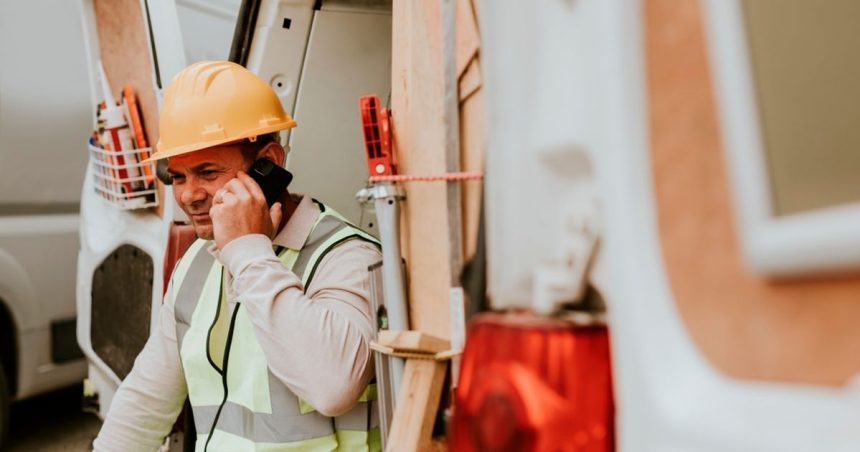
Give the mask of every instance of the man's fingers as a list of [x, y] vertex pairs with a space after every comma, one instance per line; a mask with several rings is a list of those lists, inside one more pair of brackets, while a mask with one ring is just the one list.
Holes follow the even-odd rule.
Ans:
[[222, 204], [217, 204], [219, 205], [213, 205], [211, 208], [210, 206], [209, 215], [213, 222], [216, 222], [220, 220], [222, 212]]
[[228, 198], [231, 202], [251, 200], [252, 196], [245, 187], [243, 183], [234, 178], [228, 182], [218, 190], [217, 190], [213, 196], [213, 204], [215, 205], [227, 202]]
[[253, 196], [242, 181], [237, 178], [228, 181], [222, 189], [224, 193], [224, 196], [231, 194], [235, 195], [238, 199], [243, 200], [249, 199], [253, 197]]
[[269, 210], [270, 215], [272, 222], [273, 227], [273, 231], [272, 236], [276, 235], [282, 218], [282, 211], [280, 202], [275, 202]]
[[227, 182], [214, 193], [210, 213], [212, 220], [214, 237], [217, 245], [220, 249], [235, 238], [250, 234], [261, 234], [274, 237], [274, 233], [282, 220], [280, 204], [276, 204], [271, 209], [267, 205], [262, 192], [245, 173], [237, 173], [236, 177]]
[[223, 204], [228, 196], [232, 196], [232, 200], [250, 198], [251, 196], [247, 191], [242, 183], [235, 179], [232, 179], [214, 193], [213, 198], [213, 204]]
[[237, 180], [241, 182], [251, 196], [252, 196], [257, 200], [265, 204], [266, 202], [265, 196], [262, 190], [255, 180], [244, 172], [239, 171], [237, 175]]
[[235, 204], [241, 199], [242, 195], [238, 195], [233, 193], [234, 192], [225, 191], [221, 197], [221, 204], [231, 205]]

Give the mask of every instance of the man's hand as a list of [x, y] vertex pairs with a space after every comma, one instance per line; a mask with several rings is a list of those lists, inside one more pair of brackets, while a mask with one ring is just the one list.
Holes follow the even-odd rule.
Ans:
[[229, 181], [215, 193], [209, 214], [212, 221], [214, 239], [218, 249], [222, 249], [234, 239], [244, 235], [253, 234], [263, 234], [273, 239], [281, 220], [281, 204], [276, 202], [270, 209], [267, 205], [264, 194], [257, 183], [245, 173], [240, 171], [235, 178]]

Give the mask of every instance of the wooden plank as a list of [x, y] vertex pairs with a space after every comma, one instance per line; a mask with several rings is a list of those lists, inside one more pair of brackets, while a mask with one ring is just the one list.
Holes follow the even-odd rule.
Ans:
[[459, 82], [459, 100], [461, 104], [463, 103], [482, 86], [482, 73], [479, 59], [475, 57], [469, 64], [461, 75]]
[[[400, 43], [392, 48], [392, 105], [395, 154], [402, 174], [439, 174], [450, 170], [445, 154], [446, 136], [441, 12], [439, 2], [395, 1], [392, 10], [393, 42]], [[453, 275], [460, 271], [451, 267], [451, 237], [448, 233], [449, 213], [446, 187], [444, 183], [414, 183], [405, 185], [407, 200], [403, 205], [402, 244], [409, 275], [410, 327], [442, 338], [450, 338], [448, 297]], [[476, 95], [481, 85], [480, 65], [472, 58], [478, 55], [477, 23], [471, 3], [457, 0], [457, 36], [472, 36], [467, 39], [457, 39], [457, 56], [470, 55], [461, 69], [467, 72], [459, 87], [468, 96]], [[459, 122], [460, 138], [464, 146], [457, 166], [466, 171], [483, 171], [483, 97], [460, 107], [471, 116]], [[465, 233], [462, 246], [468, 256], [474, 252], [480, 201], [480, 182], [460, 183], [462, 206], [457, 213], [463, 216], [460, 227]]]
[[[485, 131], [486, 112], [484, 93], [480, 86], [480, 63], [476, 60], [469, 66], [475, 68], [467, 70], [466, 75], [461, 80], [460, 133], [462, 170], [469, 172], [483, 172], [486, 142]], [[480, 215], [483, 184], [482, 181], [464, 181], [462, 185], [462, 207], [464, 258], [466, 262], [473, 257], [477, 246], [477, 238]], [[462, 92], [467, 77], [478, 79], [468, 83], [478, 85], [464, 99]]]
[[476, 58], [480, 45], [480, 40], [477, 23], [471, 0], [456, 0], [456, 13], [455, 17], [456, 23], [456, 73], [458, 78], [464, 73], [472, 60]]
[[[484, 113], [480, 67], [477, 61], [480, 44], [472, 0], [454, 0], [453, 11], [454, 38], [443, 34], [441, 2], [407, 1], [393, 3], [392, 20], [393, 35], [392, 80], [393, 139], [396, 157], [402, 174], [436, 174], [463, 169], [482, 171], [484, 150]], [[473, 181], [453, 186], [443, 183], [406, 183], [406, 201], [403, 205], [402, 245], [409, 276], [410, 321], [412, 329], [444, 339], [450, 339], [450, 286], [457, 285], [464, 249], [474, 251], [480, 204], [481, 182]], [[425, 450], [432, 447], [430, 436], [444, 381], [446, 365], [437, 361], [408, 359], [406, 365], [386, 450]], [[414, 349], [449, 346], [447, 341], [421, 344], [403, 337], [399, 346], [404, 351], [406, 343]], [[449, 60], [444, 60], [445, 38]]]
[[386, 451], [408, 451], [425, 450], [431, 447], [431, 436], [436, 411], [438, 407], [446, 371], [446, 362], [442, 361], [411, 359], [407, 361], [394, 415], [390, 434], [386, 444]]
[[[442, 50], [441, 25], [439, 2], [413, 1], [394, 1], [392, 13], [392, 39], [396, 44], [392, 49], [392, 79], [393, 141], [400, 172], [404, 174], [438, 174], [446, 172]], [[403, 252], [408, 268], [411, 328], [442, 338], [449, 338], [449, 319], [448, 298], [450, 278], [447, 201], [445, 183], [438, 182], [405, 184], [407, 200], [403, 203], [402, 220], [402, 238]]]
[[[485, 112], [483, 95], [473, 98], [481, 89], [483, 80], [479, 54], [480, 42], [476, 6], [472, 0], [457, 0], [457, 48], [460, 110], [459, 114], [460, 136], [461, 170], [469, 172], [482, 172], [485, 152]], [[475, 255], [483, 185], [481, 181], [466, 181], [461, 184], [462, 233], [463, 255], [464, 263]]]
[[432, 354], [449, 349], [450, 345], [449, 341], [417, 331], [392, 331], [384, 330], [379, 332], [376, 342], [397, 351], [419, 352]]

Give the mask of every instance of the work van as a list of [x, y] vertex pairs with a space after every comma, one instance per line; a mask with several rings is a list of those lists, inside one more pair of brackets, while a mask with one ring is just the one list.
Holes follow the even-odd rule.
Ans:
[[[78, 4], [55, 0], [48, 2], [0, 2], [0, 57], [5, 62], [0, 68], [0, 442], [8, 428], [8, 403], [82, 381], [87, 366], [75, 339], [75, 298], [77, 253], [79, 246], [79, 195], [87, 162], [87, 153], [80, 147], [91, 126], [91, 110], [87, 69], [81, 22], [67, 19], [78, 14]], [[52, 33], [34, 33], [32, 26], [36, 24]]]

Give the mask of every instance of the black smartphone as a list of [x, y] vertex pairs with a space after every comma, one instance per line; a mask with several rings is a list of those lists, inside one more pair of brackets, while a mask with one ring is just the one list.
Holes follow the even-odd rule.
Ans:
[[292, 181], [293, 175], [287, 170], [267, 159], [263, 158], [256, 160], [248, 172], [249, 176], [260, 186], [265, 196], [268, 206], [273, 205]]

